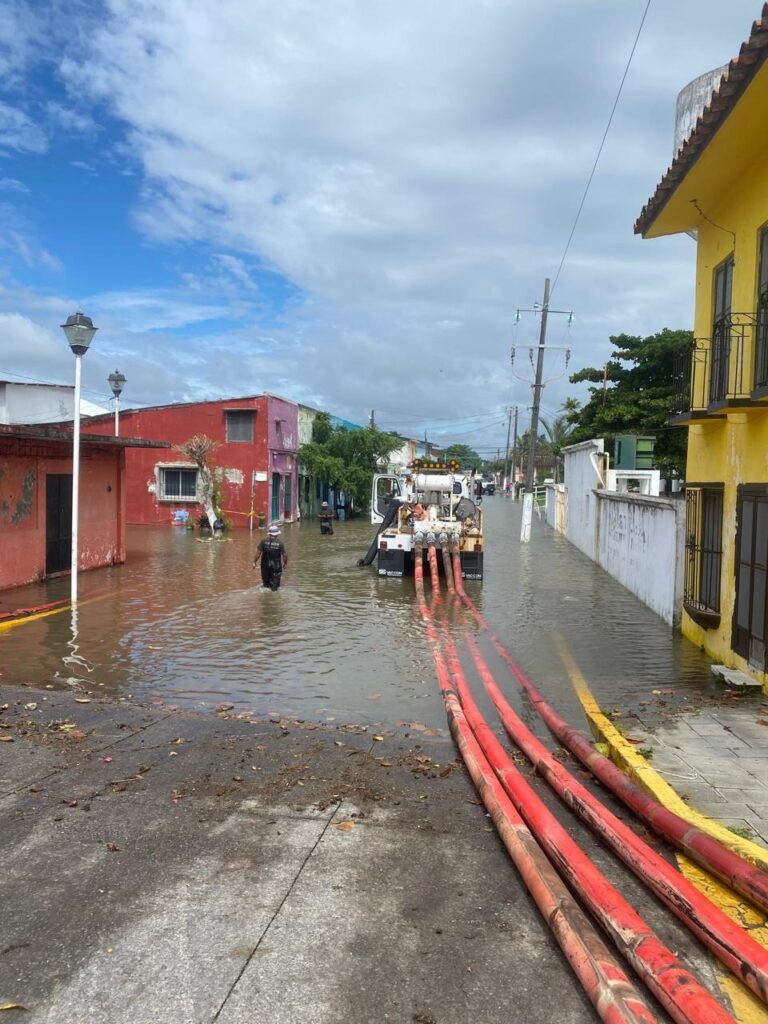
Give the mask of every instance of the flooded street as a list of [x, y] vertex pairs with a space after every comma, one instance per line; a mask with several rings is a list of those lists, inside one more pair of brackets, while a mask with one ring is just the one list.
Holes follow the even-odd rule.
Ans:
[[[83, 574], [75, 645], [69, 611], [36, 620], [0, 634], [2, 681], [43, 685], [77, 677], [89, 688], [142, 700], [159, 699], [200, 710], [225, 701], [256, 715], [283, 715], [314, 721], [360, 722], [390, 728], [415, 720], [431, 728], [445, 728], [445, 720], [422, 627], [413, 607], [413, 580], [379, 580], [374, 567], [360, 568], [355, 563], [365, 552], [375, 529], [366, 520], [337, 523], [334, 537], [321, 537], [317, 523], [289, 524], [282, 533], [291, 560], [278, 594], [262, 589], [252, 562], [259, 535], [238, 531], [217, 542], [178, 528], [131, 527], [128, 531], [128, 562], [123, 566]], [[712, 689], [708, 660], [559, 535], [536, 521], [530, 547], [519, 544], [520, 507], [499, 496], [486, 499], [486, 580], [467, 584], [467, 590], [498, 634], [545, 693], [569, 716], [576, 712], [576, 699], [556, 647], [555, 634], [561, 634], [601, 702], [630, 706], [658, 687], [683, 686], [695, 694]], [[3, 593], [0, 611], [39, 604], [68, 596], [69, 580], [64, 577]]]

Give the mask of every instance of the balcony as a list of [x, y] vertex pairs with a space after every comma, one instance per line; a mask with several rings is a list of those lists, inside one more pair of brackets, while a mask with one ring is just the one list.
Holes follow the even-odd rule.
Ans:
[[758, 313], [732, 313], [716, 322], [710, 338], [696, 339], [690, 348], [679, 353], [673, 365], [673, 375], [675, 390], [671, 419], [678, 422], [720, 415], [724, 415], [727, 408], [761, 405], [760, 399], [768, 396], [768, 311], [762, 310]]

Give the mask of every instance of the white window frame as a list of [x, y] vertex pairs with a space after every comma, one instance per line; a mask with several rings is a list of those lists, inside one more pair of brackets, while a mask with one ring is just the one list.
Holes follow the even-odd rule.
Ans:
[[[156, 484], [156, 495], [158, 501], [170, 504], [199, 504], [199, 469], [195, 464], [182, 462], [162, 462], [155, 465]], [[194, 471], [196, 475], [196, 492], [194, 497], [165, 495], [165, 470], [188, 471]]]

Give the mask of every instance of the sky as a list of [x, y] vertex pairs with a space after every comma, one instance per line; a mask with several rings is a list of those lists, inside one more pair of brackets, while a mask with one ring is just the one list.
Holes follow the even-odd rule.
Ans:
[[[518, 405], [521, 432], [530, 416], [532, 368], [527, 347], [538, 339], [538, 314], [530, 311], [542, 298], [544, 277], [555, 277], [647, 0], [255, 0], [0, 0], [0, 378], [72, 383], [74, 362], [59, 325], [80, 307], [100, 329], [83, 363], [84, 398], [107, 405], [109, 372], [126, 374], [123, 407], [274, 392], [363, 424], [374, 409], [376, 425], [444, 443], [461, 442], [488, 453], [505, 443], [507, 408]], [[549, 319], [543, 415], [553, 417], [566, 397], [586, 394], [567, 374], [607, 361], [611, 335], [693, 326], [694, 242], [686, 236], [645, 241], [633, 234], [633, 223], [672, 159], [675, 97], [688, 80], [735, 57], [762, 5], [756, 0], [652, 0], [616, 114], [550, 306], [574, 313]]]

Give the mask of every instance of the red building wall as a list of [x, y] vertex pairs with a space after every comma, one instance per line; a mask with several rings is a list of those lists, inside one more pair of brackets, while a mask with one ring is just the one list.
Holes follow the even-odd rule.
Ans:
[[[149, 437], [179, 445], [197, 434], [203, 434], [220, 444], [212, 460], [224, 472], [221, 483], [224, 513], [236, 527], [248, 528], [253, 473], [262, 477], [254, 483], [253, 506], [255, 513], [263, 512], [271, 520], [271, 495], [273, 460], [270, 447], [270, 421], [280, 417], [291, 419], [289, 405], [296, 421], [298, 408], [292, 403], [280, 402], [278, 411], [270, 404], [276, 402], [271, 396], [261, 395], [245, 398], [184, 404], [129, 411], [120, 414], [120, 435], [128, 437]], [[164, 498], [160, 492], [160, 470], [165, 467], [189, 465], [183, 454], [172, 448], [162, 451], [135, 448], [126, 450], [127, 523], [141, 525], [170, 523], [178, 510], [187, 510], [194, 518], [203, 511], [197, 501]], [[254, 410], [253, 442], [227, 441], [226, 411]], [[279, 467], [283, 473], [292, 477], [293, 506], [290, 518], [295, 518], [297, 499], [296, 461], [294, 455]], [[112, 417], [98, 417], [88, 421], [82, 428], [91, 433], [106, 433]], [[290, 423], [285, 430], [287, 442], [296, 450], [297, 432]]]
[[[19, 440], [0, 437], [0, 590], [44, 578], [46, 571], [46, 475], [51, 474], [72, 474], [71, 446], [60, 442]], [[79, 568], [85, 570], [125, 561], [125, 508], [123, 484], [124, 465], [123, 450], [83, 444], [81, 450]]]

